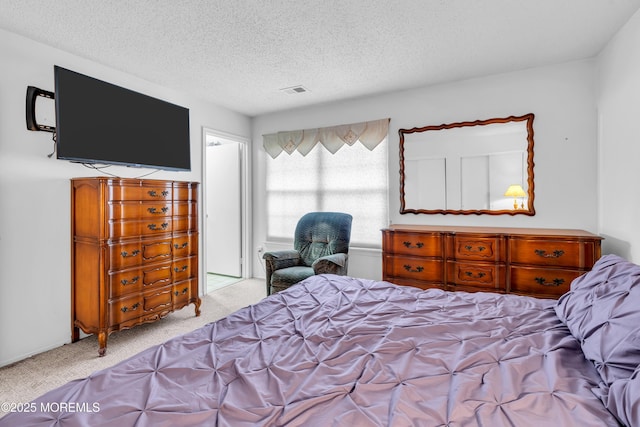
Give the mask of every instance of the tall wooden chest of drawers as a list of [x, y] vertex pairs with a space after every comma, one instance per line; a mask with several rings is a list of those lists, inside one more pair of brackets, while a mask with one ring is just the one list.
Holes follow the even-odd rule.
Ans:
[[108, 335], [112, 332], [132, 327], [139, 324], [156, 321], [173, 311], [194, 303], [196, 317], [200, 314], [200, 300], [198, 292], [198, 226], [197, 183], [156, 180], [101, 178], [79, 178], [71, 180], [72, 238], [72, 341], [79, 340], [79, 330], [98, 335], [99, 355], [105, 355]]
[[427, 288], [436, 287], [447, 290], [484, 291], [521, 294], [546, 298], [557, 298], [567, 291], [572, 280], [590, 269], [601, 254], [601, 237], [581, 230], [520, 228], [476, 227], [438, 227], [414, 225], [393, 225], [383, 230], [383, 279], [398, 284]]

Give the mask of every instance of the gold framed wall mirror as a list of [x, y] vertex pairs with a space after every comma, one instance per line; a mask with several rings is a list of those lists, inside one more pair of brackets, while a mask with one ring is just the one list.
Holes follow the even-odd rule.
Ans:
[[400, 214], [448, 214], [535, 215], [534, 202], [534, 136], [533, 127], [534, 113], [524, 115], [428, 126], [399, 130], [400, 170]]

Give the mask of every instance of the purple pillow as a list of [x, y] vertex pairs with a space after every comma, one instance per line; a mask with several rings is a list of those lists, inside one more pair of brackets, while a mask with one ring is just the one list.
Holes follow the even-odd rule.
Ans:
[[577, 278], [572, 282], [570, 291], [559, 299], [555, 308], [556, 314], [567, 326], [573, 335], [581, 344], [584, 355], [593, 362], [603, 381], [609, 386], [618, 379], [629, 379], [640, 364], [640, 267], [616, 255], [607, 255], [600, 258], [594, 265], [591, 271]]

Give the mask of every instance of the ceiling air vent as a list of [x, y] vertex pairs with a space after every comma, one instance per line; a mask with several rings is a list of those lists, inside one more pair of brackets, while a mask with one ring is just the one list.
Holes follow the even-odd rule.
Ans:
[[294, 86], [280, 89], [280, 91], [281, 91], [288, 94], [298, 94], [303, 93], [310, 92], [309, 89], [308, 89], [301, 85], [296, 85], [298, 86]]

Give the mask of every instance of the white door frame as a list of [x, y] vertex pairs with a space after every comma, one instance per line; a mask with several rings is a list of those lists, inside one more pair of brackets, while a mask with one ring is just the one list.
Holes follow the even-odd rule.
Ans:
[[[202, 189], [201, 193], [204, 200], [200, 203], [203, 221], [202, 222], [203, 229], [200, 235], [204, 241], [201, 247], [203, 250], [203, 256], [199, 258], [205, 263], [207, 258], [207, 244], [206, 240], [207, 232], [206, 218], [207, 194], [206, 170], [207, 146], [206, 139], [207, 135], [212, 135], [223, 139], [235, 141], [240, 143], [241, 152], [240, 156], [241, 180], [240, 186], [242, 191], [241, 198], [241, 270], [243, 278], [252, 278], [252, 269], [250, 255], [250, 238], [251, 234], [249, 216], [250, 208], [250, 193], [249, 189], [250, 177], [249, 158], [250, 144], [250, 140], [247, 138], [209, 128], [203, 126], [202, 131], [202, 181]], [[206, 291], [206, 282], [200, 287]], [[204, 274], [206, 280], [206, 272], [203, 268]]]

